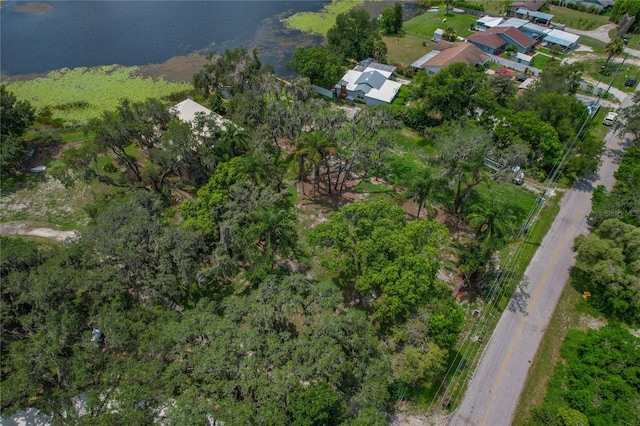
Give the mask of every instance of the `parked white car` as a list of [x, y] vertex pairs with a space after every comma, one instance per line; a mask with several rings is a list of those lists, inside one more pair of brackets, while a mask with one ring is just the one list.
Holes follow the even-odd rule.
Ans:
[[618, 116], [618, 114], [614, 112], [609, 112], [606, 116], [602, 123], [605, 125], [610, 126], [614, 124]]

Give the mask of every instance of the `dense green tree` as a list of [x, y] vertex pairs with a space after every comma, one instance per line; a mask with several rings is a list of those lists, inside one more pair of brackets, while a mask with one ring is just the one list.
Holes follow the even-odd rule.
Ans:
[[623, 135], [627, 133], [631, 133], [634, 143], [640, 136], [640, 92], [635, 91], [633, 95], [633, 104], [620, 110], [620, 118], [616, 123], [614, 127], [618, 133]]
[[437, 74], [430, 76], [422, 72], [417, 75], [412, 86], [412, 96], [418, 100], [418, 105], [427, 113], [435, 114], [441, 122], [446, 120], [459, 119], [468, 115], [473, 115], [476, 107], [484, 103], [484, 99], [477, 98], [479, 93], [484, 85], [487, 77], [482, 71], [464, 63], [455, 63], [441, 70]]
[[232, 50], [227, 49], [221, 54], [214, 52], [210, 53], [207, 58], [207, 62], [200, 71], [193, 76], [194, 89], [205, 99], [222, 97], [222, 88], [226, 86], [233, 95], [244, 92], [246, 88], [253, 88], [259, 81], [263, 73], [271, 73], [272, 70], [268, 67], [263, 66], [258, 57], [256, 48], [250, 55], [245, 48], [237, 48]]
[[188, 201], [181, 205], [180, 210], [187, 226], [197, 229], [202, 232], [209, 238], [216, 240], [220, 237], [219, 233], [218, 224], [222, 217], [224, 204], [229, 198], [229, 189], [233, 184], [247, 180], [248, 176], [245, 170], [244, 163], [239, 157], [228, 162], [221, 164], [216, 168], [214, 173], [207, 183], [199, 189], [194, 199]]
[[5, 136], [10, 135], [21, 136], [32, 123], [35, 117], [35, 110], [28, 101], [18, 100], [14, 94], [6, 89], [6, 85], [0, 84], [0, 135]]
[[546, 93], [575, 94], [578, 88], [582, 77], [582, 73], [584, 65], [579, 62], [568, 64], [562, 64], [556, 60], [551, 60], [546, 68], [540, 75], [535, 85], [518, 100], [519, 104], [526, 105], [534, 97], [540, 94]]
[[501, 248], [513, 231], [516, 224], [516, 219], [514, 214], [510, 207], [505, 203], [494, 197], [484, 203], [478, 203], [471, 206], [467, 215], [466, 219], [469, 224], [475, 231], [475, 236], [478, 241], [485, 242], [496, 248]]
[[296, 390], [290, 396], [291, 400], [289, 404], [291, 408], [293, 420], [291, 425], [302, 426], [326, 425], [328, 426], [341, 424], [346, 417], [347, 409], [345, 401], [332, 389], [324, 382], [320, 382], [316, 384], [311, 384], [306, 387], [298, 386]]
[[0, 169], [3, 174], [14, 171], [19, 170], [22, 166], [28, 152], [21, 136], [11, 134], [7, 135], [2, 135], [0, 145]]
[[336, 24], [327, 32], [328, 48], [344, 58], [351, 58], [357, 60], [361, 60], [370, 57], [379, 60], [386, 55], [386, 46], [381, 38], [378, 27], [377, 20], [371, 18], [367, 11], [359, 9], [352, 9], [347, 12], [339, 14], [336, 18]]
[[529, 163], [547, 172], [549, 172], [559, 161], [563, 154], [563, 147], [557, 132], [553, 126], [545, 122], [540, 118], [539, 114], [533, 111], [521, 111], [506, 117], [504, 121], [496, 127], [493, 134], [493, 138], [498, 146], [507, 146], [514, 141], [521, 140], [525, 142], [530, 148]]
[[611, 20], [617, 23], [621, 23], [620, 22], [626, 14], [630, 18], [635, 18], [632, 25], [629, 28], [630, 31], [636, 28], [640, 19], [640, 4], [633, 0], [617, 0], [613, 5], [611, 12]]
[[14, 94], [6, 89], [5, 84], [0, 84], [0, 168], [3, 174], [9, 172], [14, 171], [20, 168], [27, 152], [27, 150], [23, 143], [22, 136], [25, 131], [33, 122], [35, 115], [35, 110], [28, 101], [18, 101]]
[[443, 291], [435, 277], [438, 268], [437, 249], [443, 243], [446, 232], [441, 224], [420, 219], [407, 224], [401, 209], [383, 200], [347, 205], [331, 216], [329, 221], [318, 225], [311, 234], [311, 242], [315, 245], [330, 247], [334, 250], [333, 254], [326, 262], [326, 266], [334, 275], [336, 281], [349, 295], [351, 302], [371, 307], [375, 318], [384, 326], [405, 319], [419, 304]]
[[608, 316], [633, 323], [640, 321], [640, 277], [640, 253], [638, 249], [640, 245], [640, 229], [632, 225], [625, 224], [617, 219], [608, 219], [601, 223], [592, 235], [585, 237], [580, 235], [575, 242], [575, 249], [578, 253], [576, 265], [573, 271], [574, 283], [577, 288], [583, 291], [589, 291], [593, 296], [588, 300]]
[[630, 334], [628, 330], [616, 323], [611, 323], [599, 330], [570, 330], [561, 348], [561, 352], [564, 362], [557, 364], [544, 403], [533, 411], [531, 425], [550, 425], [554, 426], [600, 424], [637, 424], [640, 420], [640, 415], [634, 407], [639, 395], [638, 388], [638, 338]]
[[454, 198], [452, 203], [451, 210], [455, 215], [462, 215], [467, 200], [472, 191], [480, 184], [487, 181], [488, 177], [487, 169], [484, 163], [487, 157], [492, 158], [495, 151], [491, 139], [484, 130], [471, 122], [461, 124], [455, 124], [443, 134], [440, 141], [441, 147], [441, 163], [453, 189]]
[[309, 78], [311, 83], [322, 87], [329, 88], [337, 84], [344, 74], [346, 67], [344, 62], [328, 48], [321, 46], [315, 46], [308, 48], [301, 47], [297, 48], [293, 55], [293, 59], [287, 63], [287, 68], [295, 71], [301, 76]]
[[458, 39], [458, 35], [454, 28], [450, 27], [447, 27], [444, 31], [442, 37], [445, 40], [450, 42], [454, 42]]
[[410, 182], [407, 189], [407, 195], [416, 202], [418, 209], [416, 214], [416, 218], [420, 218], [420, 214], [423, 207], [426, 206], [428, 219], [433, 219], [434, 216], [433, 201], [436, 192], [443, 183], [441, 180], [433, 176], [431, 171], [427, 168], [425, 168], [424, 172], [420, 175], [413, 178]]
[[497, 74], [489, 78], [488, 82], [496, 102], [502, 107], [506, 108], [515, 97], [518, 90], [517, 84], [512, 80], [511, 76], [501, 74]]
[[622, 221], [629, 224], [640, 227], [640, 145], [635, 145], [628, 148], [625, 152], [618, 170], [615, 172], [616, 182], [612, 191], [608, 194], [603, 186], [599, 186], [594, 192], [593, 199], [593, 209], [591, 213], [590, 218], [596, 226], [605, 220], [611, 218], [617, 218]]
[[[177, 304], [187, 296], [189, 289], [195, 282], [199, 263], [206, 249], [200, 236], [177, 226], [162, 226], [161, 213], [162, 201], [151, 193], [140, 191], [124, 202], [114, 203], [97, 216], [95, 229], [85, 237], [92, 242], [96, 257], [104, 257], [103, 264], [117, 267], [131, 294], [138, 298], [152, 303], [158, 300], [170, 304]], [[110, 238], [102, 238], [106, 234]]]
[[394, 35], [399, 33], [402, 29], [403, 18], [402, 15], [402, 5], [399, 3], [395, 3], [394, 7], [389, 7], [384, 10], [380, 19], [380, 24], [383, 34], [388, 35]]

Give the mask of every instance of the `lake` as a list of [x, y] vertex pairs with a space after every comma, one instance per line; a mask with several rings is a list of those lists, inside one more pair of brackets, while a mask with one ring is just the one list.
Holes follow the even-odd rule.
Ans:
[[300, 11], [318, 11], [326, 1], [241, 1], [141, 0], [137, 1], [103, 0], [33, 2], [9, 0], [0, 9], [0, 69], [4, 77], [35, 73], [42, 73], [61, 68], [87, 67], [112, 64], [137, 65], [158, 64], [196, 52], [203, 55], [212, 50], [220, 51], [237, 47], [258, 48], [261, 60], [274, 66], [278, 74], [286, 74], [285, 62], [290, 59], [296, 47], [321, 43], [321, 38], [285, 28], [279, 19]]

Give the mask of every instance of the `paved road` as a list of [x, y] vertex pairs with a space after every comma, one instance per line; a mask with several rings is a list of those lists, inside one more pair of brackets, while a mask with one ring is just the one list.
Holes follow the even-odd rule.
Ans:
[[[476, 425], [499, 426], [510, 425], [527, 376], [530, 364], [534, 357], [575, 260], [572, 247], [575, 236], [589, 232], [586, 217], [591, 209], [591, 189], [601, 183], [610, 189], [614, 182], [613, 172], [617, 169], [623, 141], [610, 131], [605, 139], [607, 148], [598, 175], [578, 182], [562, 199], [560, 211], [525, 273], [529, 283], [527, 290], [529, 295], [528, 304], [523, 310], [514, 312], [505, 310], [486, 348], [470, 382], [464, 398], [459, 408], [451, 416], [450, 425]], [[623, 101], [622, 106], [628, 106], [632, 104], [630, 96]]]

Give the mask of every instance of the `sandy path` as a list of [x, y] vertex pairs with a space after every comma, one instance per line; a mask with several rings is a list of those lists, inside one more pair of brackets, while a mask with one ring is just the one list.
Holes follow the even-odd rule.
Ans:
[[29, 222], [15, 221], [10, 222], [0, 223], [0, 235], [20, 235], [33, 236], [42, 238], [53, 239], [59, 241], [64, 241], [71, 238], [77, 237], [80, 234], [76, 231], [62, 231], [49, 228], [39, 227], [34, 227], [34, 224]]

